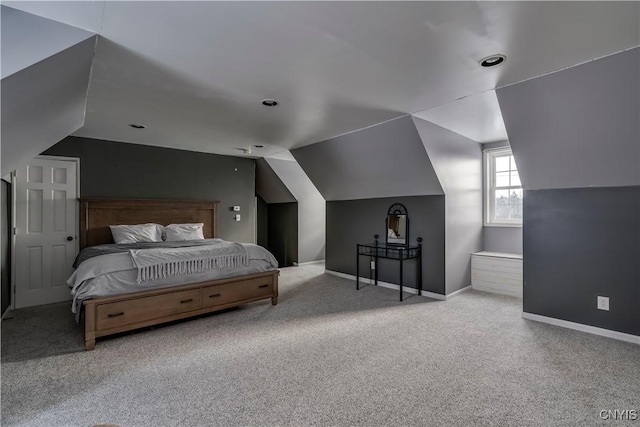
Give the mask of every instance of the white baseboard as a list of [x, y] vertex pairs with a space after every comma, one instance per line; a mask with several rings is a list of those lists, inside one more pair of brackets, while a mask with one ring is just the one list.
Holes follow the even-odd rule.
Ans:
[[597, 335], [615, 339], [640, 345], [640, 336], [633, 335], [610, 330], [592, 326], [544, 316], [530, 313], [522, 312], [522, 318], [524, 319], [536, 321], [553, 325]]
[[[326, 273], [339, 277], [355, 281], [356, 280], [356, 276], [330, 270], [325, 270]], [[444, 295], [439, 294], [423, 290], [421, 293], [422, 296], [445, 301], [447, 297]], [[399, 285], [386, 282], [378, 280], [378, 286], [396, 290], [400, 289]], [[404, 292], [413, 294], [417, 294], [417, 289], [408, 287], [403, 287]], [[375, 281], [371, 279], [361, 277], [360, 280], [361, 283], [370, 284], [374, 284]]]
[[477, 284], [472, 284], [472, 288], [479, 291], [492, 293], [510, 296], [522, 299], [523, 298], [522, 293], [522, 289], [516, 290], [509, 289], [505, 287], [499, 286], [487, 286], [475, 283]]
[[326, 261], [323, 259], [321, 260], [311, 261], [302, 263], [298, 263], [294, 262], [294, 266], [303, 266], [307, 265], [324, 263]]
[[[445, 295], [435, 293], [423, 290], [422, 292], [422, 296], [425, 296], [434, 299], [438, 300], [445, 301], [447, 300], [447, 296]], [[392, 285], [395, 286], [397, 285]]]
[[471, 285], [467, 285], [467, 286], [456, 291], [446, 295], [447, 300], [448, 299], [457, 295], [464, 292], [468, 291], [472, 289], [472, 287]]

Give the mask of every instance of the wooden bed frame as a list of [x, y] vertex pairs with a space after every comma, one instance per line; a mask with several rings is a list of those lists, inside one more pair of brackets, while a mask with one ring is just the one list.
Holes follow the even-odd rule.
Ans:
[[[263, 299], [270, 298], [273, 305], [277, 304], [279, 270], [189, 284], [84, 300], [84, 329], [86, 350], [95, 349], [96, 338], [148, 326], [216, 311]], [[99, 244], [113, 243], [109, 225], [126, 224], [157, 223], [163, 225], [174, 223], [204, 223], [203, 231], [205, 238], [217, 237], [217, 228], [218, 201], [147, 200], [133, 199], [80, 199], [80, 249]]]

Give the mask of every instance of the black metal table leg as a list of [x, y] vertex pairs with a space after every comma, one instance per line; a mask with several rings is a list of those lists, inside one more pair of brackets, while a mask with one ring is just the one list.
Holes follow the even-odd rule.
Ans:
[[375, 233], [374, 238], [374, 243], [375, 247], [374, 252], [374, 264], [375, 268], [374, 275], [374, 285], [377, 286], [378, 284], [378, 248], [379, 250], [378, 241], [379, 235]]
[[360, 245], [357, 245], [356, 262], [356, 289], [359, 290], [359, 249]]
[[378, 257], [377, 248], [376, 250], [374, 260], [375, 269], [374, 272], [374, 283], [376, 287], [378, 284]]
[[417, 238], [418, 246], [418, 295], [422, 295], [422, 245], [421, 243], [423, 239], [420, 237]]
[[404, 260], [403, 255], [403, 251], [401, 248], [399, 252], [400, 254], [400, 262], [399, 260], [400, 268], [400, 301], [403, 301], [403, 262]]
[[[357, 244], [356, 265], [356, 289], [360, 290], [360, 256], [364, 255], [368, 257], [369, 262], [373, 264], [373, 268], [369, 268], [369, 278], [367, 284], [373, 282], [375, 286], [378, 286], [379, 274], [379, 259], [384, 258], [396, 260], [399, 262], [400, 276], [399, 288], [400, 296], [400, 301], [404, 301], [404, 263], [405, 259], [416, 259], [417, 263], [417, 278], [415, 286], [418, 296], [422, 295], [423, 290], [422, 257], [422, 238], [417, 238], [418, 244], [417, 246], [391, 244], [386, 243], [382, 244], [378, 244], [378, 235], [374, 235], [375, 240], [373, 244]], [[361, 253], [360, 247], [363, 248]]]

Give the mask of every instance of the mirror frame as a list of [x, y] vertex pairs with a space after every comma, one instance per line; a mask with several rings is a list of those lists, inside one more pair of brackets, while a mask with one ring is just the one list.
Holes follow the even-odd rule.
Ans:
[[[407, 209], [404, 205], [399, 203], [395, 203], [389, 207], [387, 215], [385, 219], [385, 241], [387, 245], [403, 246], [408, 247], [409, 245], [409, 240], [410, 222]], [[405, 215], [406, 223], [406, 234], [404, 243], [398, 243], [392, 242], [391, 244], [388, 240], [389, 220], [389, 215]]]

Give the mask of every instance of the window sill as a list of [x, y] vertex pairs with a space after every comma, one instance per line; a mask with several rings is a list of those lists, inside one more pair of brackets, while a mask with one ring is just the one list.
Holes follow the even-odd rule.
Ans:
[[508, 228], [522, 228], [522, 223], [518, 224], [498, 223], [484, 223], [484, 227], [489, 227]]

